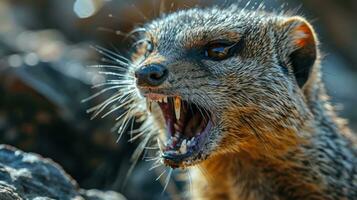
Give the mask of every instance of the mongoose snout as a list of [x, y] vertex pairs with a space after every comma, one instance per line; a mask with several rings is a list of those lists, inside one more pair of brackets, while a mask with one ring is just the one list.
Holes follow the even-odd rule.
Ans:
[[150, 64], [140, 67], [139, 69], [135, 71], [135, 76], [137, 81], [137, 85], [140, 87], [141, 86], [153, 87], [158, 86], [165, 81], [168, 75], [168, 69], [164, 66], [160, 64]]

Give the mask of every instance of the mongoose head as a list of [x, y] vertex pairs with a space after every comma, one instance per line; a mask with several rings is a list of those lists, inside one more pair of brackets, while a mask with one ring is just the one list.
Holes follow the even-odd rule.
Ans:
[[207, 9], [194, 9], [179, 11], [162, 17], [146, 24], [142, 27], [143, 32], [132, 58], [132, 71], [136, 81], [136, 86], [142, 98], [146, 99], [148, 106], [161, 133], [158, 138], [164, 141], [161, 150], [162, 161], [172, 167], [184, 167], [197, 164], [223, 154], [235, 153], [253, 156], [274, 156], [297, 145], [299, 141], [299, 135], [306, 121], [312, 116], [306, 104], [304, 92], [309, 82], [318, 53], [316, 49], [317, 43], [314, 32], [310, 25], [302, 17], [280, 15], [240, 10], [234, 6], [226, 9], [213, 8]]

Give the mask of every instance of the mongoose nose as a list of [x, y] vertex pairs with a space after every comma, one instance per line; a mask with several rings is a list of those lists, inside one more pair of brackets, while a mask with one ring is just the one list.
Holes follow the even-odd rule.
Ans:
[[161, 84], [165, 81], [168, 76], [168, 71], [166, 67], [162, 65], [158, 64], [150, 64], [141, 67], [137, 70], [135, 72], [135, 76], [137, 79], [137, 85], [142, 86], [157, 86]]

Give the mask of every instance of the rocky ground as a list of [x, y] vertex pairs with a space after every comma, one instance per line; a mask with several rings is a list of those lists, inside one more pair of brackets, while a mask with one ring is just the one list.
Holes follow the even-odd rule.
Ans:
[[13, 147], [6, 145], [0, 145], [0, 200], [7, 200], [55, 200], [59, 199], [64, 200], [126, 200], [121, 194], [111, 191], [88, 190], [80, 189], [76, 181], [69, 176], [58, 164], [49, 159], [44, 158], [39, 155], [32, 153], [26, 153]]

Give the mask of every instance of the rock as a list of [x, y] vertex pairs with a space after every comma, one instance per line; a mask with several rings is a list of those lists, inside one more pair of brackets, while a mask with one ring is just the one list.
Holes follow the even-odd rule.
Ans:
[[13, 147], [6, 145], [0, 145], [0, 199], [3, 200], [124, 200], [125, 198], [121, 195], [115, 192], [104, 192], [96, 190], [85, 190], [79, 189], [78, 184], [57, 164], [50, 159], [46, 159], [36, 154], [23, 152]]
[[80, 190], [81, 195], [87, 200], [125, 200], [125, 198], [120, 194], [112, 191], [108, 191], [104, 192], [99, 190], [93, 189], [89, 190]]

